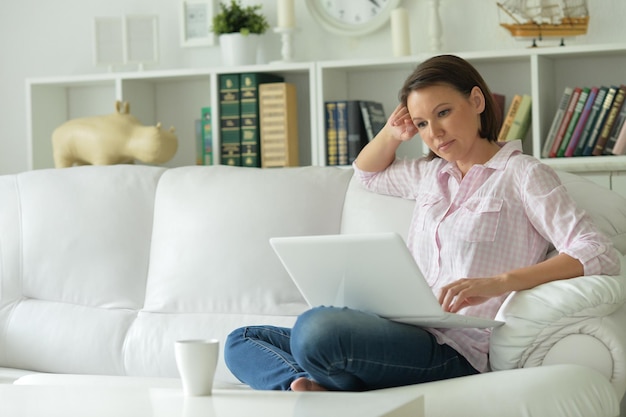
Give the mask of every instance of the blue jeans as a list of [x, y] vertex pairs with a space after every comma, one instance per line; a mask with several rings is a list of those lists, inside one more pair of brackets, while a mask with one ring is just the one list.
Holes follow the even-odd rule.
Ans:
[[387, 320], [375, 315], [345, 308], [319, 307], [303, 313], [297, 320], [293, 329], [269, 326], [253, 326], [240, 328], [232, 332], [226, 340], [224, 354], [227, 366], [238, 379], [255, 389], [268, 390], [288, 390], [292, 381], [300, 377], [312, 379], [329, 390], [360, 391], [415, 384], [479, 373], [461, 355], [448, 345], [439, 345], [432, 334], [420, 328]]

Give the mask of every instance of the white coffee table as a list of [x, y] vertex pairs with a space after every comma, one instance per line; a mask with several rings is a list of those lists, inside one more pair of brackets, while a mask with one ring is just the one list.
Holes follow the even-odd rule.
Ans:
[[424, 399], [409, 387], [358, 393], [317, 392], [313, 393], [277, 392], [232, 389], [216, 389], [211, 397], [185, 397], [179, 387], [149, 387], [138, 384], [122, 385], [7, 385], [0, 385], [0, 408], [2, 416], [45, 417], [206, 417], [242, 417], [246, 416], [265, 417], [322, 417], [424, 417]]

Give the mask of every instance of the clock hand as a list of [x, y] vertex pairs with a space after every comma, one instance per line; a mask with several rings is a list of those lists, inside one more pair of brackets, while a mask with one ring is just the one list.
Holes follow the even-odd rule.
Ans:
[[370, 0], [370, 2], [374, 4], [377, 8], [380, 8], [380, 5], [379, 5], [377, 0]]

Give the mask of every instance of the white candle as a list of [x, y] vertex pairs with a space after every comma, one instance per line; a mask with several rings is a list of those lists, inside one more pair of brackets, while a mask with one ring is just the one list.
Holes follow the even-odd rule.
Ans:
[[411, 54], [409, 26], [408, 14], [406, 8], [397, 8], [391, 11], [391, 28], [392, 36], [393, 56], [405, 56]]
[[290, 29], [295, 27], [295, 21], [294, 0], [278, 0], [278, 28], [288, 28]]

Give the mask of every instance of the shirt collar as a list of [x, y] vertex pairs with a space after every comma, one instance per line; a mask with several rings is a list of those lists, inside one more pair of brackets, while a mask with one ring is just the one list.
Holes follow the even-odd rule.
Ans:
[[[521, 140], [512, 140], [514, 141], [500, 142], [495, 143], [502, 148], [492, 157], [492, 158], [483, 165], [483, 167], [495, 170], [503, 170], [511, 156], [522, 152], [522, 145]], [[446, 174], [460, 179], [462, 176], [460, 171], [454, 162], [446, 162], [439, 174], [439, 176]]]

